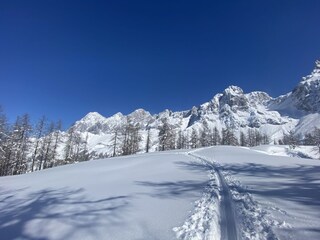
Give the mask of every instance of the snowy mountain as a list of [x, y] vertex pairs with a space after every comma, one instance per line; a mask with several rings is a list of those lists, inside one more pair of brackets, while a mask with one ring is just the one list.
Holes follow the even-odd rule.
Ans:
[[232, 128], [239, 137], [240, 131], [246, 132], [249, 129], [256, 129], [270, 137], [270, 142], [282, 138], [283, 134], [293, 131], [298, 134], [304, 134], [313, 131], [314, 127], [320, 127], [320, 61], [316, 61], [316, 66], [309, 76], [304, 77], [292, 91], [284, 95], [274, 98], [270, 97], [267, 93], [258, 91], [246, 93], [239, 87], [235, 86], [230, 86], [221, 93], [216, 94], [211, 100], [198, 106], [194, 106], [190, 110], [175, 112], [168, 110], [153, 115], [143, 109], [138, 109], [126, 116], [121, 113], [117, 113], [110, 117], [105, 117], [96, 112], [89, 113], [83, 118], [75, 123], [73, 128], [84, 136], [88, 134], [88, 147], [89, 152], [111, 154], [112, 150], [112, 139], [114, 134], [117, 129], [122, 129], [128, 120], [135, 124], [139, 123], [141, 128], [140, 132], [142, 136], [141, 148], [144, 148], [146, 139], [147, 130], [150, 130], [152, 150], [157, 149], [158, 139], [158, 128], [166, 118], [170, 125], [172, 125], [176, 133], [181, 132], [188, 135], [195, 129], [198, 133], [203, 129], [203, 125], [206, 124], [211, 128], [216, 127], [221, 131], [222, 128]]

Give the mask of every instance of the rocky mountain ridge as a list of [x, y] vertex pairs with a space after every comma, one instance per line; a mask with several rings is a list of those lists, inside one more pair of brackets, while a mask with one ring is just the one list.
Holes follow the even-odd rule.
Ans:
[[249, 93], [245, 93], [240, 87], [234, 86], [230, 86], [221, 93], [216, 94], [211, 100], [198, 106], [194, 106], [190, 110], [174, 112], [168, 109], [157, 114], [153, 114], [143, 109], [138, 109], [126, 116], [121, 113], [117, 113], [110, 117], [105, 117], [96, 112], [89, 113], [83, 118], [75, 123], [73, 128], [80, 133], [89, 135], [88, 142], [89, 150], [107, 153], [111, 151], [111, 140], [116, 129], [121, 129], [129, 119], [134, 124], [139, 124], [141, 129], [142, 141], [146, 139], [147, 130], [151, 131], [152, 141], [155, 150], [157, 143], [158, 128], [162, 123], [165, 118], [177, 133], [180, 131], [186, 134], [190, 134], [193, 129], [201, 131], [205, 122], [210, 128], [216, 127], [221, 131], [222, 128], [232, 128], [239, 137], [240, 131], [246, 131], [249, 129], [257, 129], [261, 132], [268, 135], [272, 141], [282, 138], [283, 134], [293, 131], [297, 134], [303, 134], [311, 131], [316, 127], [320, 127], [320, 61], [316, 61], [316, 66], [309, 76], [304, 77], [292, 91], [284, 95], [274, 98], [270, 97], [267, 93], [259, 91]]

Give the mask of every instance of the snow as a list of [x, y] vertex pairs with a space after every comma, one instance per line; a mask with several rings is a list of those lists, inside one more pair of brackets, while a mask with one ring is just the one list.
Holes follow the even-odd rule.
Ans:
[[320, 186], [320, 160], [272, 155], [285, 153], [286, 146], [263, 146], [252, 149], [241, 147], [220, 146], [193, 150], [184, 150], [145, 154], [97, 160], [59, 167], [17, 176], [0, 177], [0, 234], [2, 239], [111, 239], [115, 240], [138, 239], [160, 239], [203, 240], [223, 239], [227, 236], [230, 239], [320, 239]]
[[171, 152], [104, 159], [69, 165], [18, 176], [2, 177], [0, 183], [0, 234], [2, 239], [122, 239], [175, 239], [175, 233], [172, 229], [181, 224], [187, 219], [189, 212], [193, 210], [194, 202], [201, 198], [204, 187], [208, 184], [207, 173], [192, 166], [193, 159], [180, 152]]
[[296, 127], [296, 133], [298, 134], [309, 133], [313, 133], [315, 127], [320, 128], [320, 114], [318, 113], [313, 113], [315, 114], [310, 114], [300, 119], [300, 120], [297, 126]]
[[295, 157], [306, 158], [315, 159], [319, 159], [319, 153], [316, 151], [315, 146], [297, 146], [293, 148], [287, 145], [263, 145], [265, 146], [261, 146], [253, 147], [252, 149], [257, 151], [266, 153], [272, 155], [280, 156]]
[[241, 237], [245, 239], [320, 239], [320, 224], [319, 220], [320, 200], [320, 178], [319, 174], [320, 166], [320, 161], [318, 160], [276, 156], [272, 156], [245, 148], [225, 147], [216, 147], [199, 151], [197, 154], [207, 158], [210, 161], [217, 161], [236, 203], [238, 221], [241, 229]]

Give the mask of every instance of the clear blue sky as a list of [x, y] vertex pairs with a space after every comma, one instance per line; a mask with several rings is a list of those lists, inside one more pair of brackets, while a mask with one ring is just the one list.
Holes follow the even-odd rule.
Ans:
[[66, 127], [92, 110], [108, 116], [120, 111], [126, 114], [137, 108], [144, 108], [154, 114], [167, 108], [174, 110], [185, 110], [211, 99], [213, 95], [231, 85], [241, 86], [246, 93], [253, 90], [267, 91], [272, 97], [289, 92], [301, 78], [312, 70], [315, 60], [319, 58], [320, 42], [320, 0], [287, 0], [183, 1], [166, 0], [162, 1], [138, 0], [92, 1], [45, 0], [33, 1], [0, 0], [0, 102], [11, 121], [19, 114], [28, 112], [35, 121], [44, 113], [51, 120], [62, 119]]

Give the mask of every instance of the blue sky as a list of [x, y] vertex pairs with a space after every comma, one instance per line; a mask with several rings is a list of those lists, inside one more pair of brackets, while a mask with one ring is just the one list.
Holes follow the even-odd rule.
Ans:
[[44, 113], [51, 120], [61, 119], [66, 127], [92, 110], [108, 116], [120, 111], [126, 114], [137, 108], [144, 108], [154, 114], [167, 108], [174, 110], [184, 110], [207, 101], [230, 85], [240, 86], [246, 92], [257, 90], [267, 91], [272, 97], [286, 93], [293, 89], [300, 79], [314, 68], [314, 61], [319, 58], [320, 27], [320, 0], [275, 0], [261, 1], [257, 0], [213, 1], [125, 1], [121, 0], [109, 1], [90, 1], [46, 0], [32, 1], [0, 0], [0, 80], [1, 85], [0, 102], [11, 121], [19, 114], [28, 112], [35, 121]]

